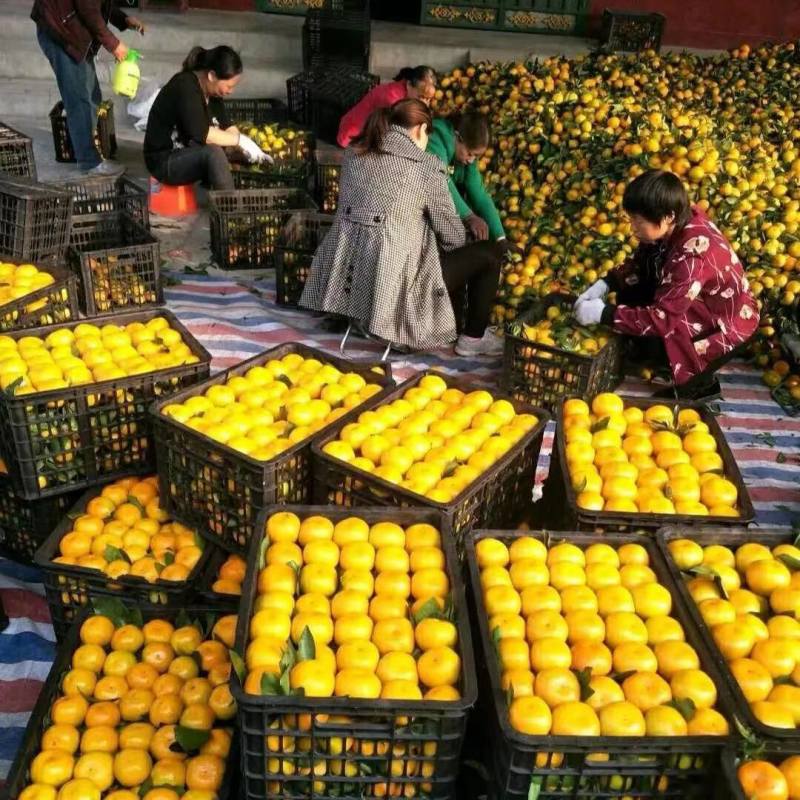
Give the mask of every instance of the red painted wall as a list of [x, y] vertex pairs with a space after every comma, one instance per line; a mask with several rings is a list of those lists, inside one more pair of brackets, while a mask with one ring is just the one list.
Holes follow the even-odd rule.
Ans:
[[795, 0], [591, 0], [592, 20], [595, 32], [599, 32], [599, 21], [605, 8], [636, 11], [656, 11], [665, 15], [667, 19], [663, 43], [703, 48], [733, 48], [744, 42], [755, 43], [766, 41], [787, 41], [800, 37], [800, 4]]

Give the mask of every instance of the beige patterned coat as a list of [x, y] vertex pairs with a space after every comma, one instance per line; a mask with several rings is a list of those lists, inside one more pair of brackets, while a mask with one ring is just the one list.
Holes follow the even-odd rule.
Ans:
[[341, 315], [357, 321], [371, 333], [387, 341], [415, 349], [426, 349], [445, 345], [457, 337], [452, 305], [443, 279], [439, 254], [465, 245], [465, 230], [448, 191], [445, 167], [438, 158], [419, 149], [402, 128], [392, 127], [384, 138], [383, 153], [360, 156], [349, 150], [343, 163], [338, 210], [334, 224], [316, 254], [300, 305], [314, 310]]

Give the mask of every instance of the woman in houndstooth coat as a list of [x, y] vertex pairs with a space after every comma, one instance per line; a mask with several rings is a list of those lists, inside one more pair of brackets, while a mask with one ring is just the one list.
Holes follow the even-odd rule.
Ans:
[[[346, 154], [341, 175], [339, 204], [335, 222], [316, 254], [300, 303], [302, 307], [347, 317], [384, 341], [414, 349], [426, 349], [444, 346], [457, 338], [456, 320], [449, 293], [453, 288], [442, 273], [443, 254], [465, 248], [466, 232], [447, 187], [447, 177], [443, 163], [434, 155], [424, 152], [432, 122], [428, 108], [417, 100], [403, 100], [391, 108], [375, 112], [354, 148]], [[480, 252], [471, 261], [482, 266]]]

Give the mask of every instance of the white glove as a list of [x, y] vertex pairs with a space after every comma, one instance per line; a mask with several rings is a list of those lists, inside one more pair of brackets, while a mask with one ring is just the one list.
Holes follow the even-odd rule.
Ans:
[[609, 291], [609, 286], [604, 280], [600, 279], [593, 284], [577, 298], [575, 305], [586, 302], [587, 300], [600, 299], [605, 299]]
[[239, 134], [238, 148], [241, 149], [250, 163], [273, 163], [272, 157], [267, 154], [249, 137], [243, 134]]
[[600, 323], [605, 304], [604, 300], [597, 298], [576, 302], [573, 313], [579, 324], [584, 325], [592, 325]]

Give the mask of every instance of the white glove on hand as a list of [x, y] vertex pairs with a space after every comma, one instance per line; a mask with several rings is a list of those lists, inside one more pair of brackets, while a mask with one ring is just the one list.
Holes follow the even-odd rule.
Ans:
[[582, 301], [577, 301], [573, 310], [573, 313], [579, 324], [584, 325], [594, 325], [600, 323], [605, 304], [604, 300], [597, 298]]
[[249, 137], [241, 133], [239, 136], [238, 148], [242, 150], [250, 163], [273, 163], [272, 157], [267, 154]]
[[575, 305], [586, 302], [587, 300], [600, 299], [605, 299], [609, 291], [609, 286], [604, 280], [600, 279], [593, 284], [577, 298]]

